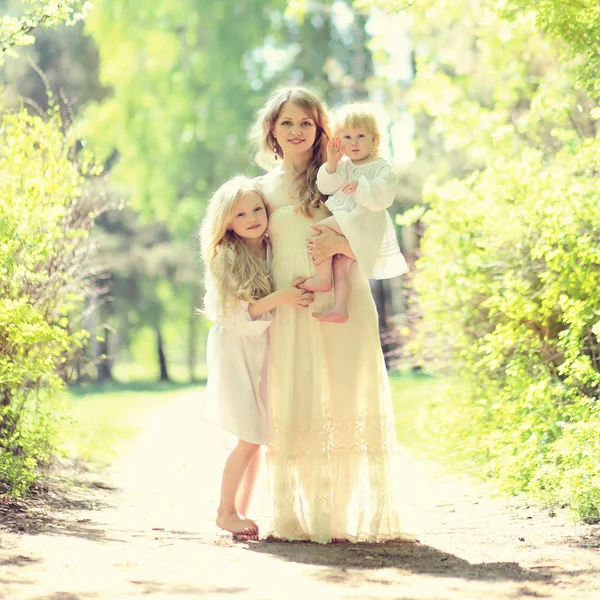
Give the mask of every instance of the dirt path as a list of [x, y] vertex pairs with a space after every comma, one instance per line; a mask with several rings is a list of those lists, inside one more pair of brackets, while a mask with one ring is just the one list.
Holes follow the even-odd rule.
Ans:
[[198, 399], [185, 392], [169, 406], [149, 416], [144, 431], [104, 479], [117, 489], [94, 488], [84, 493], [81, 502], [87, 507], [58, 514], [35, 533], [19, 534], [0, 528], [0, 598], [15, 600], [61, 600], [149, 598], [190, 599], [299, 600], [320, 598], [430, 600], [513, 599], [517, 598], [600, 599], [600, 527], [567, 524], [564, 520], [504, 500], [490, 499], [484, 488], [456, 477], [441, 477], [431, 465], [408, 460], [406, 492], [420, 509], [417, 518], [418, 543], [319, 546], [314, 544], [257, 543], [235, 544], [212, 525], [223, 449], [211, 428], [197, 428]]

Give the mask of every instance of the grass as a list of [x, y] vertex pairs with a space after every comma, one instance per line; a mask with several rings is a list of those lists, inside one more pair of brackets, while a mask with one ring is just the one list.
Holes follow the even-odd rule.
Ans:
[[[143, 430], [145, 419], [149, 413], [166, 405], [177, 395], [185, 391], [192, 393], [200, 391], [204, 381], [194, 383], [157, 381], [156, 375], [142, 366], [121, 366], [115, 373], [120, 381], [72, 386], [68, 393], [69, 408], [66, 425], [61, 428], [60, 445], [67, 454], [90, 462], [107, 463]], [[426, 431], [427, 411], [438, 387], [438, 380], [430, 375], [404, 371], [392, 373], [390, 378], [398, 435], [401, 443], [419, 454], [427, 443]], [[206, 371], [199, 367], [198, 376], [204, 375]]]
[[189, 372], [186, 365], [170, 365], [169, 373], [174, 381], [164, 382], [158, 381], [158, 372], [153, 364], [146, 362], [131, 363], [119, 362], [112, 371], [115, 380], [102, 383], [86, 383], [69, 387], [67, 396], [68, 408], [66, 424], [61, 428], [59, 446], [67, 455], [90, 462], [106, 464], [143, 430], [146, 417], [151, 412], [171, 402], [175, 396], [186, 390], [200, 390], [206, 380], [206, 366], [198, 365], [195, 374], [199, 381], [188, 382]]
[[432, 456], [431, 447], [432, 438], [429, 426], [429, 418], [432, 404], [447, 380], [424, 373], [413, 373], [409, 371], [398, 371], [390, 374], [390, 384], [394, 409], [397, 434], [400, 443], [416, 454], [423, 456]]
[[133, 440], [143, 430], [146, 417], [151, 412], [166, 405], [185, 389], [190, 391], [201, 389], [199, 384], [166, 384], [143, 382], [131, 382], [123, 384], [115, 383], [85, 387], [78, 386], [69, 390], [68, 398], [69, 407], [66, 425], [61, 428], [59, 446], [66, 454], [72, 457], [95, 463], [107, 464]]
[[[121, 361], [117, 362], [113, 369], [113, 374], [116, 380], [123, 383], [137, 383], [141, 382], [156, 383], [159, 378], [159, 369], [154, 360], [142, 362], [129, 362]], [[175, 362], [169, 363], [168, 370], [170, 378], [175, 382], [185, 382], [190, 380], [189, 367], [185, 364]], [[207, 369], [205, 364], [198, 363], [195, 367], [194, 372], [195, 379], [199, 381], [205, 381], [207, 376]]]

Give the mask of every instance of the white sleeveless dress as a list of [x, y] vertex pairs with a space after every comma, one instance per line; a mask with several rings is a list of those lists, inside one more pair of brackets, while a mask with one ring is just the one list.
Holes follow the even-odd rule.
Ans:
[[[327, 544], [333, 538], [346, 538], [352, 541], [372, 541], [414, 538], [404, 531], [397, 510], [394, 478], [401, 476], [391, 468], [391, 459], [397, 452], [394, 418], [388, 381], [378, 333], [377, 314], [367, 280], [357, 269], [353, 277], [348, 321], [343, 324], [319, 322], [310, 315], [331, 306], [332, 293], [316, 294], [314, 303], [307, 311], [281, 305], [275, 310], [270, 330], [269, 389], [275, 437], [267, 449], [270, 500], [274, 514], [270, 534], [290, 540], [310, 540]], [[273, 255], [271, 270], [276, 290], [288, 286], [296, 277], [312, 277], [315, 269], [306, 250], [306, 238], [315, 233], [309, 226], [326, 216], [324, 210], [309, 220], [292, 206], [282, 206], [270, 214], [269, 229]]]

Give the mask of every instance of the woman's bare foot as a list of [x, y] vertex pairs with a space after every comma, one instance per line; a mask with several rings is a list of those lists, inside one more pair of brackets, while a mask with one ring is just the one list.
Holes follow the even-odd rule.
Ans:
[[347, 311], [340, 310], [332, 308], [332, 309], [325, 311], [321, 313], [312, 313], [312, 316], [316, 319], [320, 321], [325, 322], [344, 323], [348, 320], [349, 316]]
[[219, 514], [216, 519], [216, 523], [218, 527], [232, 533], [235, 539], [248, 540], [258, 540], [259, 527], [253, 520], [245, 518], [235, 511], [234, 513]]
[[332, 284], [331, 277], [325, 278], [316, 275], [304, 281], [299, 287], [302, 289], [313, 292], [329, 292], [332, 288]]

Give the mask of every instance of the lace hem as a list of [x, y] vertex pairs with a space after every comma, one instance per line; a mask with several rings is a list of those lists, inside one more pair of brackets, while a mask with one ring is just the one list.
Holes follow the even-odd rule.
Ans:
[[274, 423], [274, 436], [268, 452], [271, 456], [279, 453], [283, 447], [290, 456], [329, 453], [347, 453], [359, 455], [391, 454], [398, 449], [394, 425], [390, 420], [379, 417], [357, 417], [343, 421], [332, 417], [317, 419], [313, 418], [307, 423], [295, 421], [290, 425], [284, 425], [275, 418]]
[[395, 539], [415, 539], [409, 528], [399, 518], [399, 513], [409, 520], [413, 511], [400, 492], [397, 476], [401, 471], [398, 453], [385, 450], [365, 452], [356, 448], [351, 451], [335, 448], [325, 451], [316, 451], [294, 454], [284, 451], [273, 451], [270, 447], [267, 453], [267, 470], [271, 494], [268, 499], [271, 522], [270, 534], [291, 540], [309, 540], [328, 544], [333, 538], [344, 538], [354, 542], [359, 541], [371, 542]]

